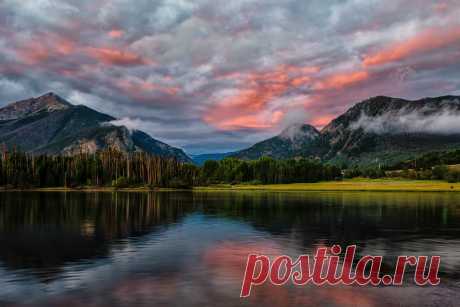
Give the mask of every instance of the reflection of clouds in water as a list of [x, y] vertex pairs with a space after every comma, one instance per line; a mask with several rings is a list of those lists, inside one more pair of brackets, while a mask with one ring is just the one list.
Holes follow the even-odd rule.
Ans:
[[[403, 255], [436, 256], [441, 256], [441, 268], [444, 272], [444, 276], [451, 276], [458, 273], [460, 266], [460, 239], [447, 238], [421, 238], [412, 242], [404, 241], [400, 241], [388, 242], [388, 239], [380, 238], [366, 244], [367, 245], [359, 250], [362, 255], [370, 254], [383, 256], [386, 263], [390, 262], [391, 264], [395, 263], [398, 256]], [[409, 268], [407, 270], [412, 272], [415, 269], [407, 267]], [[412, 275], [405, 274], [407, 279], [408, 275], [412, 279]], [[387, 247], [391, 245], [391, 250]]]
[[[272, 256], [278, 256], [286, 252], [282, 248], [282, 246], [272, 241], [264, 240], [260, 242], [249, 243], [247, 242], [236, 242], [228, 241], [216, 244], [204, 251], [202, 261], [207, 269], [209, 276], [209, 280], [214, 286], [217, 291], [232, 292], [235, 296], [239, 293], [245, 270], [247, 258], [249, 254], [260, 254]], [[256, 275], [259, 272], [256, 267]]]
[[[93, 264], [72, 265], [64, 269], [61, 278], [44, 285], [37, 282], [31, 282], [27, 290], [31, 290], [28, 300], [37, 299], [43, 290], [56, 296], [46, 303], [51, 306], [66, 305], [80, 306], [102, 302], [114, 302], [115, 306], [129, 306], [136, 304], [143, 306], [185, 301], [190, 305], [212, 305], [216, 298], [225, 300], [222, 306], [233, 305], [239, 300], [239, 292], [248, 253], [261, 253], [274, 256], [290, 251], [294, 255], [302, 252], [283, 245], [283, 242], [254, 230], [242, 224], [219, 220], [219, 230], [214, 229], [216, 219], [204, 219], [198, 216], [192, 216], [185, 219], [184, 223], [161, 233], [161, 241], [157, 234], [135, 243], [128, 243], [113, 253], [108, 260], [102, 259]], [[310, 287], [294, 293], [289, 287], [278, 287], [267, 284], [256, 288], [253, 296], [248, 302], [256, 304], [262, 303], [268, 306], [280, 306], [294, 302], [316, 304], [338, 290], [333, 289], [317, 291]], [[86, 288], [87, 295], [74, 297], [68, 290]], [[22, 287], [15, 290], [19, 297], [26, 289]], [[200, 235], [203, 239], [196, 242], [189, 239]], [[313, 290], [316, 299], [309, 297]], [[240, 241], [238, 237], [243, 237], [248, 240]], [[362, 298], [357, 302], [363, 302]]]
[[127, 279], [117, 283], [111, 291], [113, 298], [117, 303], [125, 305], [132, 305], [135, 303], [141, 303], [147, 305], [150, 303], [161, 303], [165, 304], [174, 300], [178, 293], [178, 287], [180, 287], [180, 276], [177, 274], [172, 274], [171, 276], [159, 278], [147, 277], [141, 278]]
[[[26, 275], [27, 282], [11, 283], [11, 280], [17, 280], [17, 276], [9, 272], [0, 273], [0, 295], [2, 299], [32, 301], [44, 296], [55, 295], [63, 295], [71, 289], [85, 289], [91, 291], [105, 291], [109, 288], [121, 286], [120, 293], [124, 293], [123, 289], [128, 285], [126, 279], [144, 287], [149, 287], [145, 284], [145, 280], [154, 281], [170, 275], [181, 274], [188, 270], [193, 270], [199, 261], [198, 257], [202, 251], [215, 242], [222, 239], [232, 240], [241, 237], [259, 237], [264, 234], [255, 231], [246, 224], [223, 219], [205, 218], [199, 215], [190, 215], [180, 224], [175, 224], [151, 235], [146, 236], [140, 240], [124, 240], [122, 244], [112, 250], [112, 254], [107, 258], [100, 259], [90, 263], [71, 264], [63, 268], [59, 278], [44, 284], [32, 276]], [[158, 277], [136, 280], [133, 276], [145, 274]], [[26, 298], [23, 294], [26, 290], [28, 294]], [[201, 238], [193, 241], [189, 238]], [[184, 280], [179, 280], [184, 287]]]
[[[441, 239], [441, 235], [431, 232], [434, 226], [454, 236], [458, 217], [457, 207], [445, 204], [455, 204], [459, 196], [434, 193], [415, 194], [378, 193], [331, 193], [291, 194], [247, 194], [213, 194], [206, 197], [194, 193], [194, 201], [198, 207], [191, 206], [187, 212], [170, 211], [166, 217], [181, 215], [180, 219], [168, 219], [169, 223], [141, 236], [125, 238], [110, 242], [110, 252], [103, 258], [91, 258], [64, 265], [56, 278], [45, 283], [31, 274], [18, 275], [0, 269], [0, 299], [14, 299], [36, 303], [39, 298], [45, 299], [43, 306], [138, 306], [167, 305], [213, 306], [233, 306], [241, 303], [239, 295], [247, 254], [253, 252], [273, 255], [286, 254], [296, 257], [301, 254], [313, 254], [316, 247], [346, 240], [360, 241], [360, 254], [394, 254], [403, 251], [423, 255], [427, 249], [446, 252], [449, 270], [455, 268], [454, 250], [460, 243], [454, 238]], [[421, 288], [408, 285], [402, 288], [322, 287], [309, 286], [303, 287], [284, 286], [278, 287], [267, 284], [256, 288], [246, 304], [253, 306], [319, 305], [340, 306], [384, 306], [399, 302], [403, 305], [425, 304], [429, 302], [450, 303], [459, 298], [458, 287], [444, 284], [433, 288]], [[171, 208], [169, 200], [164, 202], [160, 212]], [[188, 198], [181, 199], [181, 208]]]

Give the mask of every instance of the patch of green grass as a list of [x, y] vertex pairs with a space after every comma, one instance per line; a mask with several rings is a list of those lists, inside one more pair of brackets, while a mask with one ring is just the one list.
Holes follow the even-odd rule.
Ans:
[[423, 192], [423, 191], [432, 192], [440, 191], [444, 192], [460, 192], [460, 183], [449, 183], [444, 181], [428, 180], [412, 180], [392, 178], [390, 179], [377, 179], [355, 178], [341, 181], [333, 181], [313, 183], [274, 184], [264, 185], [227, 185], [223, 184], [206, 187], [196, 187], [195, 190], [255, 190], [278, 191], [404, 191], [408, 192], [412, 191]]

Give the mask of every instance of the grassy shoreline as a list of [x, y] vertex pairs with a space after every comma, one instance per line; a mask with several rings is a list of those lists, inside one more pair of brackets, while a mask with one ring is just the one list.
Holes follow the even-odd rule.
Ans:
[[[201, 187], [197, 187], [187, 190], [200, 191], [273, 191], [284, 192], [293, 191], [297, 192], [308, 191], [375, 191], [381, 192], [383, 191], [394, 192], [460, 192], [460, 183], [449, 183], [444, 181], [426, 180], [387, 179], [378, 179], [356, 178], [339, 181], [333, 181], [310, 183], [276, 184], [263, 185], [241, 184], [236, 185], [224, 184], [219, 184]], [[21, 189], [15, 188], [9, 189], [0, 187], [0, 191], [26, 191], [49, 192], [70, 192], [74, 191], [87, 192], [114, 192], [118, 191], [127, 192], [175, 191], [185, 189], [156, 188], [142, 187], [115, 188], [113, 187], [98, 187], [87, 186], [76, 188], [57, 187], [47, 188], [31, 188]]]
[[208, 187], [199, 187], [194, 189], [199, 190], [233, 190], [256, 191], [331, 191], [376, 191], [381, 192], [385, 191], [392, 192], [460, 192], [460, 183], [449, 183], [444, 181], [430, 180], [417, 180], [395, 179], [375, 179], [358, 178], [346, 180], [311, 183], [276, 184], [264, 185], [216, 185]]
[[162, 188], [135, 187], [120, 188], [108, 187], [84, 186], [82, 187], [71, 188], [69, 187], [52, 187], [38, 188], [34, 187], [30, 188], [10, 188], [0, 187], [0, 192], [145, 192], [168, 191], [176, 191], [184, 189]]

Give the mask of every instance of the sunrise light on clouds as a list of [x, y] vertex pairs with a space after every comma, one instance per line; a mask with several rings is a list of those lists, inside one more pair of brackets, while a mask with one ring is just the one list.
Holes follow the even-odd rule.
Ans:
[[0, 104], [54, 91], [76, 104], [85, 104], [118, 117], [136, 119], [151, 135], [192, 152], [215, 152], [240, 149], [278, 132], [293, 121], [301, 121], [322, 127], [353, 104], [370, 96], [385, 95], [414, 99], [429, 96], [460, 94], [459, 76], [460, 60], [460, 3], [456, 1], [356, 1], [235, 0], [231, 1], [141, 0], [137, 1], [119, 0], [109, 1], [5, 0], [0, 3]]

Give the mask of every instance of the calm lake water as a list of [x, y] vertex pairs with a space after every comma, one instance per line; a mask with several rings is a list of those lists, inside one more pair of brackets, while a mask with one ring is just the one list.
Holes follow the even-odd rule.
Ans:
[[[236, 192], [80, 193], [2, 192], [0, 196], [0, 306], [237, 306], [285, 306], [289, 305], [364, 306], [457, 306], [460, 301], [460, 193], [446, 193], [310, 192], [306, 193]], [[417, 287], [409, 280], [401, 287], [370, 287], [262, 286], [253, 288], [253, 295], [248, 299], [240, 299], [239, 295], [247, 254], [255, 252], [273, 255], [286, 254], [296, 257], [301, 254], [312, 254], [318, 246], [357, 244], [359, 254], [384, 255], [383, 270], [392, 271], [397, 255], [441, 255], [441, 285], [434, 287]]]

